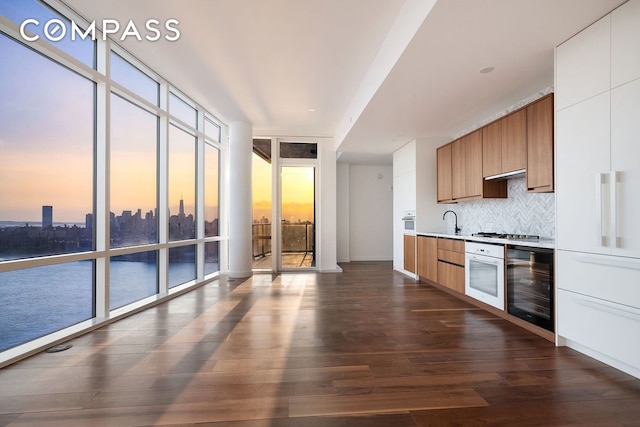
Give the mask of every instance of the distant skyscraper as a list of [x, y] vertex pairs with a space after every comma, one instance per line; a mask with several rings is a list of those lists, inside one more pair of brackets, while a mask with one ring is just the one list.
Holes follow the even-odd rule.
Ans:
[[53, 221], [53, 206], [48, 206], [44, 205], [43, 207], [42, 205], [42, 227], [44, 228], [48, 227], [52, 227]]
[[184, 201], [181, 197], [179, 205], [179, 215], [182, 219], [185, 215], [184, 206]]

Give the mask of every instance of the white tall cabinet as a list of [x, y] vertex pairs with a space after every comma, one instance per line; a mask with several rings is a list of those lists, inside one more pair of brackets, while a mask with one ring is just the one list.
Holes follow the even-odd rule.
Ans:
[[556, 48], [556, 126], [557, 294], [557, 332], [559, 341], [640, 378], [640, 0], [631, 0]]

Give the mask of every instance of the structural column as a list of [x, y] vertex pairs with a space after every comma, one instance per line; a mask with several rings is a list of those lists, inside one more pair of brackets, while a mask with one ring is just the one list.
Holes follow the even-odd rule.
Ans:
[[229, 170], [230, 186], [229, 203], [230, 207], [229, 224], [229, 278], [244, 278], [252, 276], [252, 152], [253, 148], [252, 131], [252, 124], [245, 122], [232, 122], [229, 129]]

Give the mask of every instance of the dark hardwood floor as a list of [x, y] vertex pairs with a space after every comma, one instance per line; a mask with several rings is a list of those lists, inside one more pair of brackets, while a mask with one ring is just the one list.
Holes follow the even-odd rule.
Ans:
[[255, 427], [390, 426], [640, 426], [640, 381], [567, 348], [556, 348], [552, 343], [493, 315], [427, 285], [419, 284], [392, 270], [390, 263], [349, 263], [342, 274], [261, 274], [245, 281], [218, 280], [164, 304], [72, 340], [72, 349], [55, 354], [42, 353], [0, 370], [0, 426], [150, 426], [155, 425]]

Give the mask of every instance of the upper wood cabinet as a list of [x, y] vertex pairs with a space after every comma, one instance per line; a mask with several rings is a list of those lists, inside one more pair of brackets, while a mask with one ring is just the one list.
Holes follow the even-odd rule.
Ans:
[[437, 149], [437, 198], [438, 202], [449, 202], [453, 200], [452, 191], [452, 144], [448, 144]]
[[437, 149], [438, 175], [438, 203], [449, 203], [464, 199], [491, 198], [506, 198], [506, 181], [483, 181], [482, 170], [482, 129], [480, 129]]
[[521, 109], [507, 116], [502, 119], [503, 124], [502, 129], [502, 166], [503, 172], [510, 172], [527, 168], [527, 114], [525, 109]]
[[466, 199], [489, 198], [507, 198], [507, 181], [498, 179], [487, 180], [483, 178], [517, 171], [526, 170], [528, 192], [554, 192], [554, 151], [553, 140], [554, 126], [553, 122], [554, 106], [553, 93], [542, 98], [504, 117], [437, 149], [438, 185], [437, 197], [439, 203], [451, 203]]
[[452, 193], [453, 199], [458, 199], [467, 197], [465, 174], [466, 154], [466, 145], [464, 137], [451, 142], [452, 150]]
[[452, 143], [452, 178], [453, 198], [458, 199], [476, 197], [482, 197], [482, 131], [480, 130], [471, 133], [457, 140]]
[[553, 131], [553, 111], [554, 107], [553, 98], [553, 94], [550, 94], [531, 104], [526, 108], [527, 120], [527, 192], [554, 192], [553, 162], [554, 160]]
[[464, 171], [465, 183], [466, 197], [481, 197], [483, 194], [483, 184], [484, 182], [482, 174], [482, 131], [478, 130], [469, 134], [463, 138], [464, 144], [464, 149], [465, 167]]
[[521, 109], [482, 128], [483, 138], [482, 146], [483, 148], [482, 156], [483, 172], [483, 177], [487, 177], [504, 173], [525, 169], [527, 165], [526, 155], [527, 151], [527, 118], [526, 109]]
[[503, 172], [502, 167], [502, 120], [497, 120], [483, 128], [483, 152], [482, 156], [483, 162], [483, 176], [485, 177], [499, 174]]

